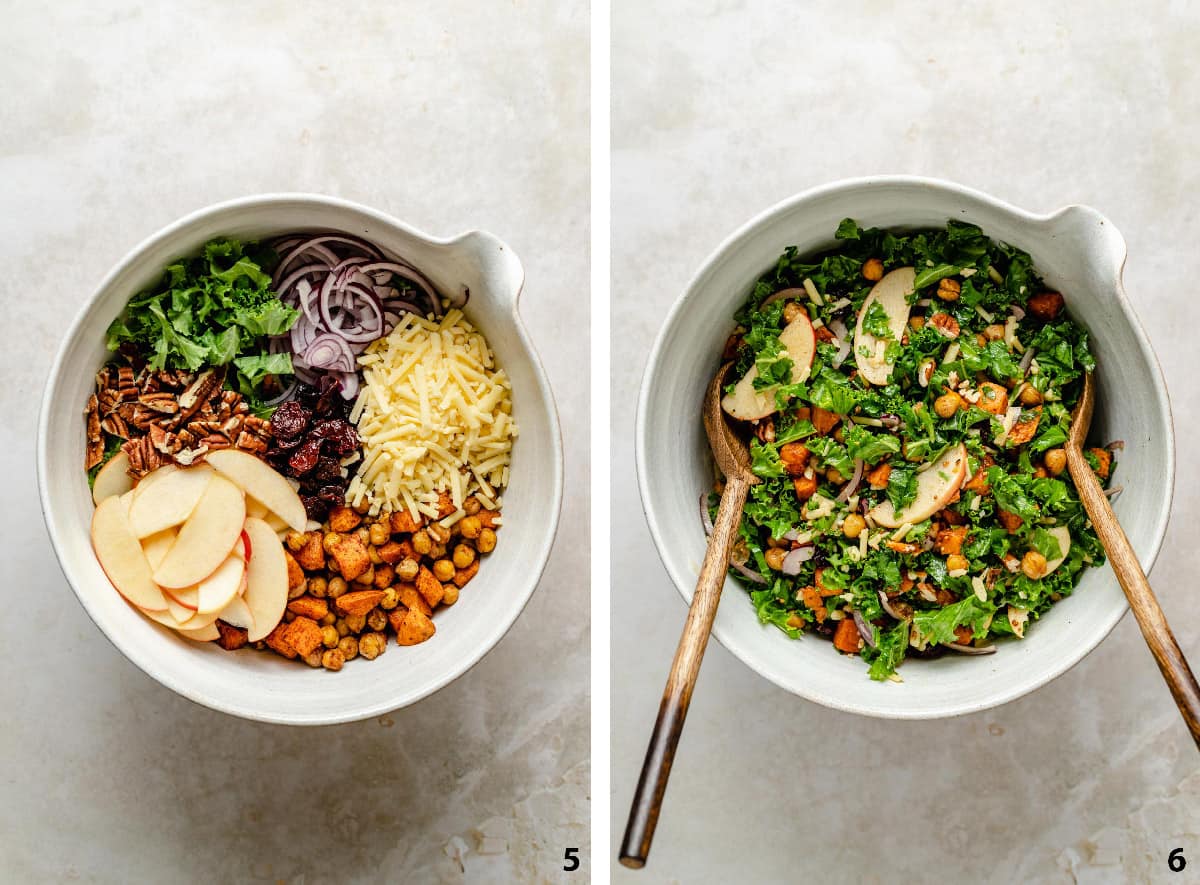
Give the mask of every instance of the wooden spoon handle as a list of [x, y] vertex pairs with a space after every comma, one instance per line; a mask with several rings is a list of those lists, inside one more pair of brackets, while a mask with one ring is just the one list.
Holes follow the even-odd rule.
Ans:
[[632, 803], [619, 857], [623, 865], [636, 869], [643, 867], [649, 852], [674, 758], [703, 656], [717, 610], [732, 548], [750, 484], [747, 476], [728, 477], [684, 629], [677, 647]]
[[1079, 492], [1081, 500], [1106, 551], [1112, 568], [1127, 597], [1138, 624], [1198, 748], [1200, 748], [1200, 688], [1173, 634], [1131, 546], [1090, 466], [1079, 449], [1068, 445], [1067, 453], [1071, 475]]

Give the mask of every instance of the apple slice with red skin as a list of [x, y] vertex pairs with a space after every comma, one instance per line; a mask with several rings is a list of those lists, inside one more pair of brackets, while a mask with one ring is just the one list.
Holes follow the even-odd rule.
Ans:
[[186, 587], [199, 583], [214, 573], [226, 558], [241, 532], [245, 514], [244, 495], [238, 487], [221, 475], [213, 475], [193, 512], [181, 528], [175, 542], [154, 574], [155, 582], [166, 588]]
[[239, 556], [229, 555], [212, 574], [200, 582], [197, 588], [197, 613], [202, 614], [221, 611], [233, 599], [237, 597], [245, 575], [246, 565]]
[[123, 497], [111, 496], [101, 502], [94, 512], [91, 527], [91, 540], [99, 563], [116, 590], [129, 601], [142, 608], [154, 611], [166, 611], [167, 603], [153, 578], [153, 574], [142, 547], [130, 526]]
[[[736, 384], [732, 392], [723, 397], [721, 405], [725, 412], [737, 420], [750, 421], [759, 420], [778, 411], [775, 399], [776, 385], [756, 390], [753, 383], [758, 377], [757, 365], [752, 367]], [[785, 327], [778, 337], [792, 362], [791, 373], [792, 384], [807, 380], [815, 354], [816, 340], [812, 325], [807, 316], [800, 314]]]
[[186, 521], [198, 504], [213, 475], [213, 470], [205, 464], [177, 470], [140, 492], [135, 491], [130, 513], [131, 526], [140, 539], [165, 529], [179, 525]]
[[859, 309], [853, 344], [854, 355], [859, 371], [866, 380], [875, 385], [885, 385], [894, 367], [894, 362], [879, 359], [877, 355], [879, 345], [887, 346], [887, 340], [879, 338], [864, 329], [863, 325], [868, 309], [877, 302], [887, 315], [889, 329], [897, 343], [902, 339], [911, 309], [907, 299], [914, 292], [915, 267], [903, 267], [890, 272], [876, 283]]
[[278, 515], [288, 527], [299, 532], [304, 531], [307, 521], [307, 515], [302, 501], [287, 479], [263, 461], [245, 452], [231, 448], [210, 452], [207, 456], [207, 462], [222, 475], [229, 479], [245, 493], [264, 506], [272, 513]]
[[248, 633], [248, 641], [253, 642], [263, 638], [273, 630], [282, 617], [287, 604], [288, 588], [288, 571], [282, 544], [275, 532], [265, 521], [251, 517], [245, 520], [245, 530], [251, 542], [253, 553], [247, 568], [247, 586], [243, 598], [253, 618], [254, 626]]
[[[163, 591], [167, 601], [168, 613], [182, 626], [196, 614], [197, 593], [196, 588], [189, 588], [185, 590]], [[177, 598], [176, 594], [182, 594]]]
[[129, 464], [128, 456], [123, 452], [117, 452], [98, 472], [94, 480], [92, 490], [94, 503], [98, 504], [105, 499], [109, 497], [122, 495], [133, 489], [133, 482], [127, 471]]
[[218, 615], [219, 619], [230, 625], [248, 630], [253, 629], [254, 623], [253, 616], [247, 604], [241, 596], [235, 596], [221, 611]]
[[962, 444], [944, 451], [932, 466], [918, 474], [916, 496], [900, 513], [895, 511], [890, 500], [885, 500], [870, 510], [869, 514], [878, 525], [888, 528], [896, 528], [907, 523], [915, 524], [928, 518], [948, 505], [959, 491], [967, 477], [967, 452]]

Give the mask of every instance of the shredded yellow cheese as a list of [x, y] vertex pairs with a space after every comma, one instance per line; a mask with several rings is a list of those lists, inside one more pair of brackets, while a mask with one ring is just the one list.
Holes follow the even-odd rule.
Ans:
[[463, 500], [474, 494], [489, 510], [500, 506], [499, 491], [507, 484], [511, 446], [519, 431], [512, 418], [511, 387], [504, 370], [499, 369], [484, 337], [465, 320], [460, 310], [450, 310], [440, 322], [405, 314], [387, 337], [372, 344], [358, 360], [363, 372], [363, 385], [350, 415], [364, 444], [364, 458], [346, 493], [354, 507], [368, 501], [370, 514], [406, 509], [414, 516], [437, 517], [440, 492], [449, 493], [456, 511], [445, 518], [448, 524], [463, 516]]

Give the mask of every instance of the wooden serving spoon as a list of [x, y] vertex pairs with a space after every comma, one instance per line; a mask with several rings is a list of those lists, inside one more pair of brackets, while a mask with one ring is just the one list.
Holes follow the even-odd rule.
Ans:
[[619, 856], [621, 864], [636, 869], [643, 867], [647, 859], [677, 747], [719, 602], [737, 529], [750, 486], [760, 481], [753, 474], [747, 445], [728, 424], [721, 406], [723, 380], [732, 363], [725, 363], [707, 387], [703, 408], [704, 427], [717, 466], [726, 479], [719, 508], [684, 628], [672, 664], [633, 800]]
[[1073, 413], [1070, 434], [1065, 448], [1069, 471], [1084, 507], [1108, 556], [1112, 568], [1135, 616], [1139, 626], [1196, 744], [1200, 749], [1200, 687], [1174, 637], [1129, 541], [1124, 533], [1098, 480], [1083, 454], [1083, 446], [1090, 427], [1094, 404], [1094, 381], [1089, 372], [1085, 377], [1082, 395]]

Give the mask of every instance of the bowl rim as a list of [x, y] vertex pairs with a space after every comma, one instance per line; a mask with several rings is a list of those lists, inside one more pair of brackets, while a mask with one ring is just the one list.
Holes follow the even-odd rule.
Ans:
[[[271, 192], [241, 196], [196, 208], [145, 237], [126, 252], [98, 282], [76, 312], [60, 341], [46, 379], [39, 409], [36, 466], [39, 503], [59, 568], [85, 612], [106, 639], [128, 660], [161, 685], [195, 703], [223, 713], [250, 720], [282, 725], [326, 725], [365, 720], [418, 703], [468, 672], [502, 640], [522, 614], [543, 576], [559, 528], [564, 484], [564, 463], [561, 424], [553, 392], [536, 348], [520, 316], [519, 304], [525, 281], [524, 267], [514, 251], [495, 235], [474, 228], [452, 237], [435, 237], [384, 212], [351, 200], [322, 194], [303, 192]], [[153, 656], [104, 629], [63, 559], [54, 505], [45, 480], [47, 469], [50, 404], [64, 370], [67, 345], [80, 334], [86, 314], [110, 284], [145, 252], [189, 226], [212, 215], [283, 202], [307, 203], [356, 213], [435, 246], [450, 246], [475, 238], [485, 238], [502, 247], [514, 260], [518, 274], [507, 316], [529, 361], [540, 400], [549, 413], [551, 489], [553, 501], [535, 556], [526, 570], [524, 589], [510, 617], [498, 619], [485, 638], [457, 661], [454, 667], [414, 695], [399, 700], [385, 700], [340, 714], [283, 714], [262, 711], [200, 691], [156, 669]]]
[[[648, 481], [647, 408], [652, 390], [652, 383], [672, 329], [697, 295], [697, 288], [727, 255], [771, 220], [807, 202], [851, 190], [877, 187], [922, 187], [979, 202], [1009, 214], [1023, 223], [1043, 223], [1072, 210], [1086, 211], [1105, 224], [1115, 245], [1113, 274], [1115, 298], [1129, 322], [1142, 357], [1151, 368], [1154, 395], [1166, 422], [1166, 495], [1153, 527], [1152, 542], [1142, 564], [1145, 574], [1150, 574], [1164, 541], [1172, 505], [1176, 467], [1175, 437], [1169, 393], [1161, 364], [1125, 290], [1122, 278], [1127, 257], [1126, 241], [1108, 219], [1092, 207], [1072, 203], [1047, 213], [1034, 213], [973, 188], [952, 181], [925, 176], [885, 174], [838, 179], [794, 194], [757, 213], [730, 233], [712, 250], [675, 300], [657, 332], [640, 382], [635, 423], [635, 465], [641, 506], [658, 555], [685, 605], [690, 605], [694, 589], [694, 576], [682, 573], [669, 557]], [[791, 694], [840, 711], [883, 719], [920, 720], [948, 718], [986, 710], [1006, 704], [1038, 689], [1067, 672], [1103, 642], [1130, 609], [1124, 596], [1107, 616], [1092, 641], [1078, 646], [1034, 679], [981, 701], [957, 703], [919, 710], [881, 711], [869, 704], [850, 701], [808, 683], [797, 687], [762, 671], [742, 653], [740, 644], [726, 636], [722, 624], [714, 622], [712, 636], [744, 666]]]

